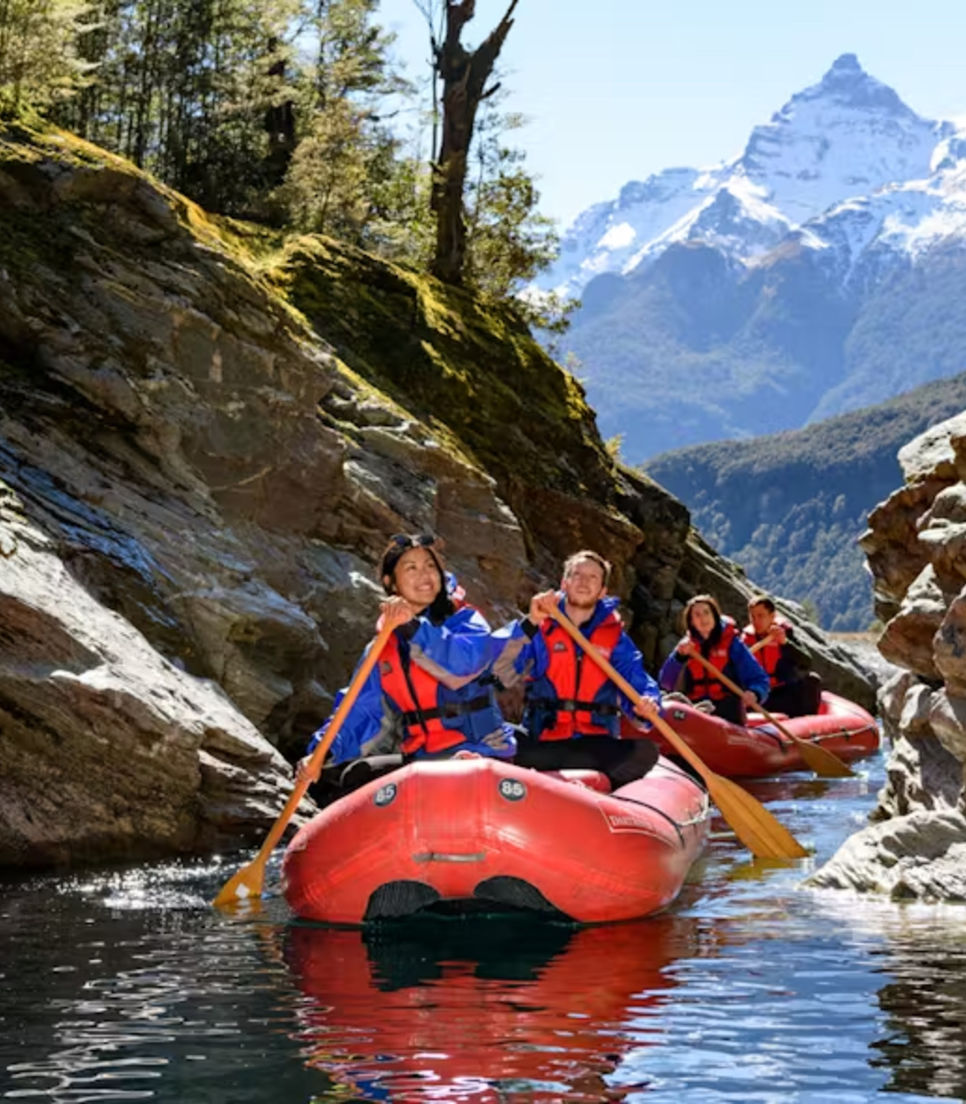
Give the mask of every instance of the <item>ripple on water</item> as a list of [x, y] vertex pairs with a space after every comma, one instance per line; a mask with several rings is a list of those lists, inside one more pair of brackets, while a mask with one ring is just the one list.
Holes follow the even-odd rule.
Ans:
[[[877, 758], [852, 780], [784, 779], [754, 784], [755, 793], [814, 850], [814, 857], [796, 864], [752, 863], [719, 819], [713, 841], [670, 914], [638, 923], [579, 930], [564, 926], [454, 923], [367, 934], [293, 924], [277, 895], [256, 911], [225, 915], [208, 903], [249, 855], [7, 883], [0, 905], [4, 999], [0, 1006], [0, 1098], [69, 1101], [241, 1102], [354, 1100], [508, 1102], [628, 1100], [636, 1102], [867, 1101], [886, 1091], [891, 1101], [965, 1097], [966, 910], [891, 903], [801, 887], [803, 875], [827, 858], [873, 806], [883, 764]], [[267, 871], [266, 886], [277, 884], [278, 855]]]

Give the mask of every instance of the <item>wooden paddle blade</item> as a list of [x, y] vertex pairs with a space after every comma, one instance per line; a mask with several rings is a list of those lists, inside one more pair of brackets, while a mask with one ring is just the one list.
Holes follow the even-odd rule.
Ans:
[[697, 771], [707, 787], [711, 798], [740, 841], [758, 858], [783, 859], [795, 859], [804, 857], [809, 853], [795, 838], [759, 801], [735, 783], [713, 772], [682, 737], [662, 718], [656, 718], [654, 725], [682, 757]]
[[212, 903], [216, 908], [225, 908], [250, 899], [260, 897], [263, 889], [265, 868], [265, 860], [259, 855], [256, 859], [240, 869], [222, 888]]
[[797, 739], [796, 745], [804, 763], [818, 775], [822, 777], [849, 777], [854, 776], [853, 770], [842, 760], [827, 749], [806, 739]]
[[[288, 800], [269, 832], [256, 857], [229, 880], [211, 903], [217, 907], [229, 906], [254, 896], [261, 896], [264, 879], [264, 869], [271, 852], [282, 837], [288, 823], [302, 799], [310, 783], [307, 775], [298, 780]], [[309, 771], [314, 771], [313, 777], [317, 777], [325, 756], [341, 726], [352, 707], [394, 628], [394, 624], [384, 622], [349, 684], [338, 707], [330, 720], [324, 736], [316, 746], [309, 761]]]
[[309, 782], [304, 778], [297, 781], [282, 811], [272, 826], [255, 858], [235, 874], [225, 885], [212, 902], [215, 907], [229, 907], [261, 895], [263, 887], [265, 867], [272, 852], [284, 833], [286, 827], [308, 788]]
[[781, 823], [754, 797], [735, 782], [709, 771], [705, 779], [711, 798], [740, 841], [758, 858], [789, 860], [807, 857], [809, 853]]

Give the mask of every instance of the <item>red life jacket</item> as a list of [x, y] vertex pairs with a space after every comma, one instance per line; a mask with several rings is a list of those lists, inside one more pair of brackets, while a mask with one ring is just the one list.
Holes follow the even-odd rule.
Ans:
[[[689, 694], [693, 701], [708, 698], [714, 701], [719, 701], [729, 696], [733, 696], [720, 680], [705, 669], [696, 657], [689, 657], [686, 667], [690, 677], [691, 687]], [[720, 637], [706, 658], [716, 669], [724, 673], [729, 663], [729, 654], [730, 646], [737, 634], [736, 626], [731, 618], [723, 617]], [[692, 643], [698, 643], [692, 638]]]
[[442, 717], [455, 717], [477, 709], [492, 708], [491, 696], [485, 693], [477, 699], [440, 705], [438, 698], [440, 682], [416, 663], [404, 661], [400, 651], [398, 636], [393, 632], [384, 648], [379, 663], [382, 691], [392, 700], [402, 714], [406, 733], [402, 742], [402, 751], [408, 755], [422, 749], [431, 754], [438, 753], [463, 742], [467, 738], [461, 728], [445, 727]]
[[[548, 668], [539, 681], [547, 680], [552, 687], [555, 697], [545, 703], [556, 710], [556, 723], [540, 732], [539, 741], [570, 739], [578, 735], [613, 735], [612, 726], [594, 723], [593, 714], [612, 714], [616, 717], [619, 709], [611, 702], [595, 700], [602, 691], [610, 688], [609, 679], [594, 660], [580, 653], [571, 637], [549, 616], [541, 625], [549, 657]], [[616, 611], [612, 610], [590, 633], [588, 639], [608, 659], [617, 645], [623, 631], [623, 625]], [[534, 700], [533, 705], [543, 704]]]
[[[782, 655], [782, 646], [774, 640], [770, 640], [755, 652], [754, 656], [769, 676], [770, 685], [774, 687], [780, 684], [780, 680], [776, 676], [775, 672]], [[753, 626], [749, 624], [742, 630], [741, 639], [749, 648], [765, 637], [759, 637], [755, 632]], [[775, 617], [774, 624], [783, 628], [787, 631], [793, 628], [786, 620]]]

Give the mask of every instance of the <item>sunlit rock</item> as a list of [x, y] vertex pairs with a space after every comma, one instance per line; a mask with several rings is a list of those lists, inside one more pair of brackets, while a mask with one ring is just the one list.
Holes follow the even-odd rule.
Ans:
[[812, 885], [837, 886], [886, 893], [895, 898], [966, 900], [966, 828], [963, 821], [966, 754], [966, 598], [962, 588], [966, 559], [966, 416], [957, 416], [926, 432], [902, 450], [900, 457], [909, 484], [870, 514], [870, 531], [862, 540], [876, 581], [877, 609], [889, 617], [878, 645], [884, 656], [906, 670], [890, 679], [879, 691], [880, 714], [892, 747], [872, 826], [846, 842], [835, 857], [809, 880]]

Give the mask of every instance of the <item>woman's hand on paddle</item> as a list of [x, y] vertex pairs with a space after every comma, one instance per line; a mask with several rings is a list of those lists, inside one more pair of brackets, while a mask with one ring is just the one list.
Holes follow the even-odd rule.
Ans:
[[676, 652], [679, 656], [688, 657], [697, 653], [699, 649], [690, 638], [686, 638], [677, 645]]
[[296, 778], [299, 782], [306, 781], [309, 785], [318, 781], [321, 769], [321, 763], [317, 763], [313, 769], [310, 769], [310, 764], [313, 756], [309, 755], [299, 760], [296, 764], [295, 769], [295, 774]]
[[530, 601], [528, 617], [533, 624], [538, 625], [547, 617], [552, 615], [552, 610], [558, 606], [559, 596], [553, 589], [534, 595]]
[[381, 603], [381, 611], [380, 626], [390, 626], [394, 629], [412, 620], [418, 613], [406, 599], [394, 594]]
[[754, 691], [745, 689], [742, 693], [741, 700], [746, 708], [752, 710], [757, 709], [760, 703], [758, 698]]

